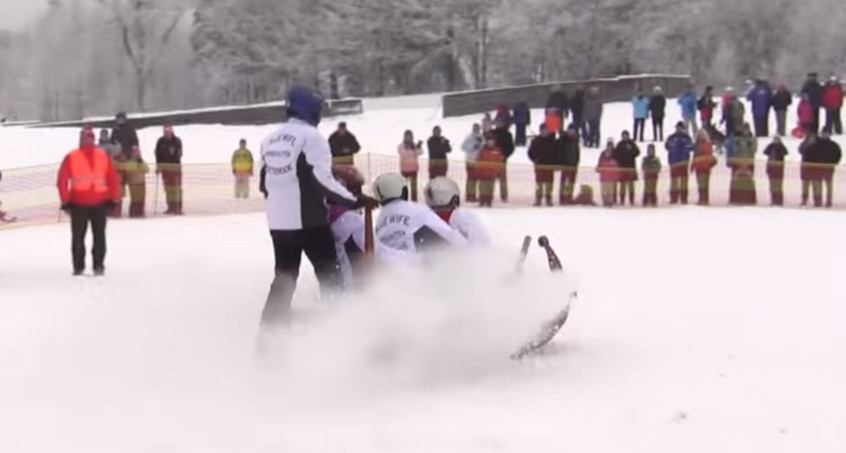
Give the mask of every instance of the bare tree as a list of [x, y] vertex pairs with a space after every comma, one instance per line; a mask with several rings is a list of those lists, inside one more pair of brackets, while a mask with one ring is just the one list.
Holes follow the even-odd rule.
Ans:
[[169, 43], [182, 18], [186, 16], [185, 6], [178, 1], [170, 0], [97, 0], [109, 8], [117, 25], [124, 52], [134, 71], [136, 104], [139, 110], [145, 111], [147, 98], [159, 57], [164, 49]]

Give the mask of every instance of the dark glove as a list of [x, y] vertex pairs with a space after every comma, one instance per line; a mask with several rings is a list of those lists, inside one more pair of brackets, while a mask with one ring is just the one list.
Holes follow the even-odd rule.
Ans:
[[73, 206], [71, 203], [63, 203], [61, 206], [61, 211], [68, 213], [72, 210]]
[[365, 207], [363, 208], [375, 209], [379, 207], [379, 201], [372, 197], [363, 194], [359, 194], [356, 199], [355, 209], [359, 209]]
[[102, 204], [104, 209], [110, 211], [114, 209], [118, 206], [117, 202], [113, 200], [109, 200]]

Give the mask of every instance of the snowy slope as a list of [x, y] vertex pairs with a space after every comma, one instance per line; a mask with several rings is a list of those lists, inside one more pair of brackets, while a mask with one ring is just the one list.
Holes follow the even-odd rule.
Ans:
[[[320, 128], [327, 136], [335, 129], [338, 121], [346, 121], [362, 145], [364, 154], [395, 155], [397, 146], [401, 141], [404, 130], [411, 129], [418, 140], [426, 141], [435, 125], [441, 125], [444, 135], [451, 140], [454, 150], [452, 159], [463, 160], [460, 144], [469, 132], [473, 123], [481, 121], [481, 116], [441, 119], [440, 100], [436, 95], [365, 101], [365, 114], [330, 119], [322, 123]], [[78, 131], [74, 129], [28, 129], [20, 127], [0, 127], [0, 169], [6, 169], [58, 163], [69, 149], [78, 141]], [[228, 162], [240, 139], [245, 137], [256, 152], [261, 140], [272, 130], [273, 126], [250, 127], [189, 126], [177, 128], [177, 134], [182, 138], [185, 148], [185, 163], [217, 163]], [[608, 136], [618, 138], [623, 130], [632, 130], [631, 107], [628, 103], [606, 104], [605, 114], [601, 128], [603, 143]], [[143, 154], [149, 160], [153, 160], [155, 143], [162, 131], [152, 128], [139, 131]], [[681, 119], [676, 100], [669, 100], [665, 130], [667, 135], [671, 132], [675, 123]], [[791, 138], [786, 141], [791, 153], [788, 159], [798, 160], [798, 141]], [[583, 152], [583, 164], [593, 165], [597, 157], [597, 150]], [[513, 162], [528, 162], [524, 149], [515, 155]], [[532, 113], [537, 126], [541, 120], [544, 112], [537, 110]], [[791, 111], [788, 124], [796, 125], [795, 111]], [[761, 152], [770, 140], [762, 140], [760, 146]], [[647, 138], [651, 138], [651, 125], [647, 124]], [[659, 145], [658, 155], [663, 157], [663, 147]]]
[[[474, 265], [442, 263], [432, 280], [399, 270], [385, 276], [386, 285], [344, 305], [333, 318], [291, 338], [286, 351], [261, 359], [254, 354], [256, 323], [271, 276], [272, 259], [262, 215], [171, 219], [110, 223], [109, 276], [104, 280], [70, 279], [67, 224], [0, 232], [0, 451], [36, 453], [277, 452], [509, 452], [547, 451], [585, 453], [837, 452], [846, 449], [841, 431], [846, 419], [841, 407], [846, 398], [846, 338], [842, 326], [846, 296], [839, 264], [846, 252], [842, 239], [843, 213], [740, 209], [709, 210], [692, 208], [655, 211], [570, 210], [566, 211], [492, 210], [481, 213], [502, 253]], [[529, 281], [512, 289], [494, 285], [525, 233], [550, 235], [581, 293], [570, 323], [548, 357], [520, 365], [501, 359], [496, 353], [560, 295], [558, 284], [546, 278], [544, 258], [536, 248], [529, 259]], [[297, 303], [307, 309], [317, 289], [306, 265]], [[389, 340], [403, 348], [396, 361], [374, 360], [370, 353]]]

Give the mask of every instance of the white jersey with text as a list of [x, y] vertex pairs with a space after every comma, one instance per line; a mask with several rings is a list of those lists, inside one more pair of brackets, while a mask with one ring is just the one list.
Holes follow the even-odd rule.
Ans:
[[337, 204], [353, 206], [357, 198], [334, 178], [331, 171], [331, 156], [328, 142], [315, 127], [297, 119], [290, 119], [265, 139], [261, 145], [262, 173], [263, 186], [267, 193], [267, 217], [270, 230], [298, 230], [329, 225], [327, 199]]
[[467, 245], [467, 240], [454, 230], [427, 206], [403, 200], [395, 200], [381, 208], [375, 227], [375, 235], [378, 243], [389, 248], [411, 253], [417, 253], [418, 245], [431, 242], [441, 242], [453, 245]]
[[[366, 249], [365, 240], [365, 223], [363, 214], [358, 211], [348, 210], [336, 218], [331, 225], [335, 241], [337, 255], [345, 287], [350, 288], [355, 280], [356, 268]], [[414, 264], [418, 262], [416, 255], [386, 247], [376, 242], [374, 246], [374, 255], [377, 261], [383, 263], [408, 264]]]
[[490, 238], [486, 229], [474, 213], [467, 209], [459, 207], [453, 210], [449, 218], [449, 225], [460, 234], [468, 241], [470, 245], [475, 246], [488, 247], [491, 243]]

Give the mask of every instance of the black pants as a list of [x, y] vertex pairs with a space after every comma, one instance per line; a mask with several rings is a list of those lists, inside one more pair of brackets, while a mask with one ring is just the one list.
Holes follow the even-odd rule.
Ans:
[[659, 117], [653, 116], [652, 120], [653, 128], [653, 141], [664, 141], [664, 117]]
[[81, 272], [85, 270], [85, 256], [86, 252], [85, 241], [89, 223], [90, 223], [93, 237], [93, 245], [92, 249], [93, 263], [94, 270], [100, 270], [104, 269], [104, 261], [106, 254], [106, 239], [105, 235], [106, 225], [106, 208], [102, 206], [92, 207], [74, 206], [70, 209], [72, 237], [72, 251], [73, 267], [75, 272]]
[[525, 146], [527, 143], [527, 124], [516, 124], [516, 128], [515, 143], [516, 146]]
[[600, 145], [601, 136], [600, 125], [600, 120], [590, 120], [587, 122], [588, 126], [588, 130], [587, 147], [594, 147], [598, 148]]
[[754, 125], [755, 129], [756, 137], [760, 138], [769, 136], [769, 115], [761, 117], [754, 117]]
[[336, 252], [334, 238], [330, 225], [297, 230], [274, 230], [270, 231], [274, 249], [275, 261], [275, 275], [262, 316], [262, 324], [271, 324], [286, 320], [290, 312], [293, 296], [296, 289], [302, 254], [304, 252], [314, 268], [320, 285], [322, 295], [339, 290], [342, 285], [342, 278]]
[[633, 140], [643, 142], [644, 140], [645, 118], [634, 118], [634, 124], [632, 138]]
[[843, 134], [843, 128], [840, 107], [835, 109], [826, 109], [826, 125], [824, 130], [830, 134], [841, 135]]

